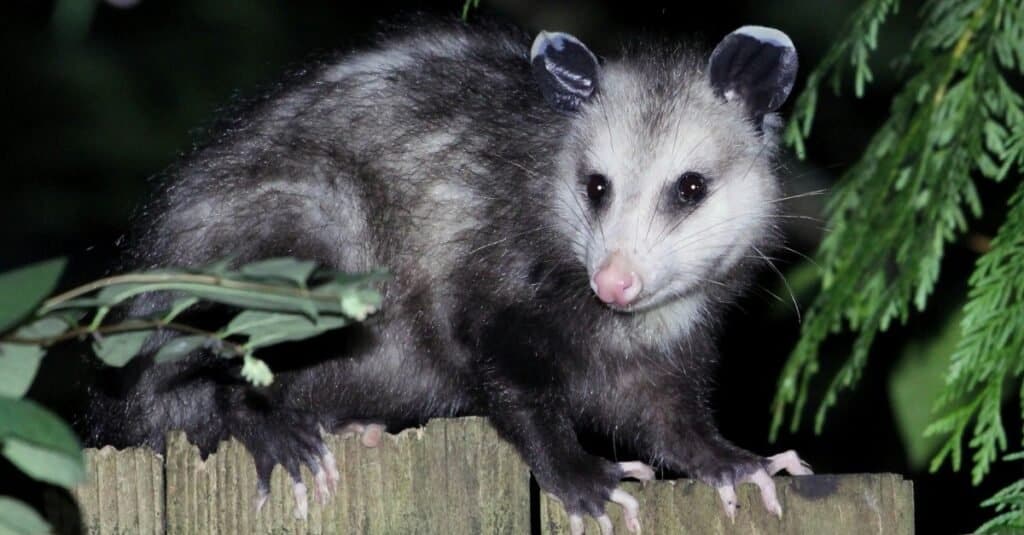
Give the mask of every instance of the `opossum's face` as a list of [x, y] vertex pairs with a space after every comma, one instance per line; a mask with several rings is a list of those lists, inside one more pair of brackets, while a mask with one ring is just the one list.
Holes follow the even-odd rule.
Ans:
[[[549, 100], [555, 105], [568, 103], [576, 117], [574, 134], [565, 147], [556, 192], [558, 220], [588, 273], [590, 286], [600, 300], [615, 310], [640, 312], [703, 294], [708, 285], [729, 285], [725, 277], [742, 259], [762, 255], [758, 246], [770, 232], [779, 191], [771, 164], [776, 140], [764, 131], [763, 118], [781, 105], [792, 86], [796, 65], [792, 44], [778, 31], [745, 27], [727, 37], [714, 51], [710, 64], [687, 57], [628, 59], [594, 68], [591, 85], [570, 77], [567, 98]], [[572, 42], [557, 50], [564, 57]]]

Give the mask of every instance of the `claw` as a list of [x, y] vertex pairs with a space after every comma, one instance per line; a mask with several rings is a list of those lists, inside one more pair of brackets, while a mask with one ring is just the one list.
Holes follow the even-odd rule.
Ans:
[[577, 514], [572, 514], [569, 516], [570, 532], [571, 535], [584, 535], [584, 522], [582, 516]]
[[655, 473], [651, 467], [641, 462], [635, 461], [630, 462], [622, 462], [618, 463], [619, 467], [623, 472], [624, 476], [633, 478], [642, 481], [649, 481], [654, 479]]
[[763, 503], [770, 513], [781, 519], [782, 515], [782, 510], [781, 505], [778, 500], [774, 483], [766, 471], [762, 469], [756, 471], [747, 477], [743, 478], [742, 482], [753, 482], [759, 487]]
[[325, 469], [324, 469], [322, 465], [318, 467], [314, 476], [315, 484], [314, 494], [323, 505], [327, 505], [331, 490], [329, 484], [329, 478]]
[[636, 499], [621, 489], [616, 489], [611, 493], [610, 500], [618, 504], [623, 508], [626, 527], [627, 531], [631, 533], [637, 534], [641, 533], [641, 528], [638, 516], [639, 514], [639, 505]]
[[597, 517], [597, 521], [601, 530], [602, 535], [613, 535], [613, 528], [611, 520], [606, 513]]
[[727, 484], [717, 487], [718, 492], [722, 501], [727, 515], [731, 521], [735, 522], [736, 511], [738, 506], [737, 502], [737, 498], [734, 487], [730, 484]]
[[335, 458], [332, 453], [325, 448], [321, 456], [321, 465], [325, 471], [327, 480], [330, 484], [332, 489], [337, 490], [338, 483], [340, 479], [340, 474], [338, 470]]
[[297, 519], [305, 520], [308, 515], [307, 487], [301, 482], [296, 482], [293, 486], [293, 493], [295, 498], [296, 504], [294, 515]]
[[767, 458], [769, 462], [767, 470], [770, 475], [773, 475], [784, 469], [789, 473], [796, 476], [813, 474], [810, 465], [801, 459], [794, 450], [790, 450], [771, 456]]
[[254, 501], [254, 507], [256, 512], [259, 513], [267, 501], [269, 496], [269, 492], [265, 489], [259, 487], [257, 494], [257, 496]]

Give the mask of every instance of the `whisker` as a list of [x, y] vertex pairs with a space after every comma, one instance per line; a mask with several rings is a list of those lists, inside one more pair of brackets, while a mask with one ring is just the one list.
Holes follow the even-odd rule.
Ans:
[[494, 241], [478, 247], [468, 252], [466, 256], [471, 256], [483, 250], [500, 244], [507, 241], [530, 234], [552, 228], [551, 224], [545, 226], [537, 227], [532, 229], [501, 238]]
[[775, 273], [779, 276], [788, 292], [792, 301], [797, 318], [798, 323], [802, 322], [801, 314], [797, 300], [791, 287], [783, 274], [774, 263], [755, 246], [752, 246], [753, 250], [759, 254], [768, 264]]
[[791, 247], [784, 245], [779, 246], [785, 250], [792, 253], [797, 255], [803, 259], [809, 262], [820, 270], [821, 266], [811, 257]]
[[813, 190], [796, 194], [786, 196], [770, 200], [769, 203], [781, 203], [787, 201], [803, 198], [815, 196], [822, 196], [829, 192], [827, 189], [822, 188], [822, 189]]

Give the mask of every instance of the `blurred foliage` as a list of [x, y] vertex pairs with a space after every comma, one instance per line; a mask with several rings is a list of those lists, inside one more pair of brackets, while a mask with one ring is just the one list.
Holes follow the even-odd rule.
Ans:
[[0, 496], [0, 533], [16, 535], [33, 535], [50, 532], [50, 526], [36, 511], [19, 500], [6, 496]]
[[[955, 470], [960, 468], [962, 443], [970, 423], [974, 424], [968, 446], [974, 450], [972, 476], [977, 485], [1008, 445], [1001, 414], [1007, 384], [1020, 386], [1024, 363], [1024, 189], [1019, 175], [1024, 166], [1024, 100], [1016, 83], [1024, 72], [1024, 3], [1019, 0], [931, 0], [923, 6], [920, 30], [907, 52], [899, 60], [906, 84], [893, 99], [889, 118], [876, 132], [860, 160], [844, 175], [826, 209], [831, 233], [824, 239], [817, 257], [822, 267], [821, 289], [807, 313], [802, 336], [781, 377], [774, 407], [773, 435], [791, 408], [792, 429], [798, 427], [819, 362], [820, 347], [828, 336], [848, 328], [856, 334], [851, 353], [834, 375], [815, 414], [815, 430], [821, 430], [827, 410], [835, 404], [840, 391], [853, 386], [860, 378], [876, 336], [898, 322], [906, 324], [912, 309], [925, 310], [934, 291], [946, 245], [970, 231], [969, 220], [982, 214], [978, 182], [1012, 180], [1018, 184], [1001, 228], [969, 279], [970, 292], [960, 325], [961, 333], [947, 371], [945, 384], [937, 398], [938, 415], [926, 431], [944, 438], [931, 467], [935, 470], [949, 457]], [[820, 82], [829, 78], [838, 91], [847, 65], [852, 66], [855, 92], [860, 96], [873, 77], [867, 59], [876, 46], [879, 29], [899, 5], [895, 0], [866, 0], [810, 78], [798, 102], [785, 138], [801, 153], [813, 121]], [[1024, 524], [1024, 490], [1017, 484], [999, 494], [999, 511], [1009, 507], [1010, 512], [984, 527], [989, 531]]]
[[[46, 261], [0, 275], [0, 295], [18, 297], [0, 302], [0, 387], [0, 455], [34, 479], [71, 489], [85, 476], [81, 447], [73, 431], [54, 413], [23, 397], [35, 378], [41, 359], [52, 346], [61, 342], [91, 339], [95, 354], [110, 366], [123, 366], [146, 349], [159, 363], [181, 358], [201, 348], [223, 358], [242, 358], [241, 376], [258, 387], [270, 384], [274, 376], [268, 366], [254, 354], [257, 350], [277, 343], [307, 339], [365, 318], [379, 308], [382, 296], [372, 287], [384, 274], [349, 275], [319, 270], [313, 262], [276, 257], [230, 269], [228, 262], [220, 262], [201, 270], [162, 270], [113, 276], [86, 284], [46, 300], [27, 320], [20, 322], [56, 285], [64, 260]], [[0, 533], [5, 528], [16, 533], [38, 533], [41, 519], [14, 498], [0, 496]], [[225, 304], [240, 311], [218, 331], [208, 331], [179, 321], [182, 314], [205, 303]], [[113, 307], [125, 305], [137, 296], [157, 292], [174, 296], [163, 309], [146, 316], [106, 322]], [[177, 337], [158, 337], [161, 332], [179, 333]], [[144, 346], [151, 339], [158, 344], [154, 347]]]
[[949, 365], [949, 359], [960, 339], [960, 322], [963, 314], [957, 313], [948, 316], [935, 326], [934, 335], [911, 338], [893, 366], [888, 385], [894, 414], [906, 452], [908, 462], [913, 470], [927, 469], [943, 441], [935, 436], [924, 437], [925, 431], [933, 419], [933, 403], [945, 389], [945, 378]]

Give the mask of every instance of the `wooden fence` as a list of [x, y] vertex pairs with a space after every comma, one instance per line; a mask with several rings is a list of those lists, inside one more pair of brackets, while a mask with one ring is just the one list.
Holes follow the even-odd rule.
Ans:
[[[450, 534], [568, 534], [567, 517], [557, 502], [542, 494], [531, 501], [530, 475], [512, 448], [499, 439], [483, 419], [434, 420], [425, 427], [383, 437], [378, 448], [364, 448], [358, 439], [328, 437], [328, 446], [337, 458], [342, 481], [325, 506], [310, 493], [309, 515], [305, 520], [295, 518], [290, 479], [281, 467], [274, 469], [270, 499], [257, 514], [255, 509], [256, 483], [253, 462], [240, 444], [231, 440], [204, 461], [180, 432], [169, 439], [166, 458], [144, 449], [86, 451], [89, 480], [75, 491], [85, 533], [104, 534], [366, 533], [371, 534], [437, 533]], [[912, 483], [892, 474], [780, 477], [775, 479], [784, 513], [782, 520], [767, 514], [753, 485], [739, 487], [740, 510], [734, 523], [725, 516], [714, 488], [687, 480], [624, 484], [641, 503], [641, 521], [644, 534], [877, 534], [908, 535], [914, 532]], [[617, 505], [607, 507], [620, 532], [624, 532]], [[588, 521], [587, 533], [600, 533], [597, 524]], [[306, 487], [313, 489], [312, 475], [304, 470]]]

